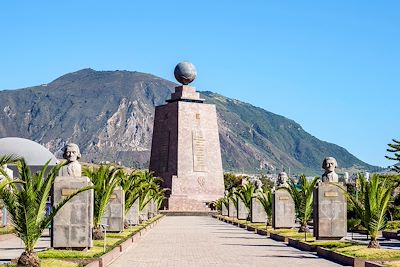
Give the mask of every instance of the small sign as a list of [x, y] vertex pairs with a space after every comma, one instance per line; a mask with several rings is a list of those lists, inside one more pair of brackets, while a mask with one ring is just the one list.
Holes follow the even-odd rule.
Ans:
[[62, 189], [61, 194], [63, 196], [69, 196], [73, 194], [79, 190], [75, 189], [64, 189], [66, 188]]
[[287, 196], [281, 196], [280, 195], [279, 200], [289, 200], [289, 197]]
[[327, 197], [337, 197], [338, 196], [338, 192], [332, 191], [327, 191], [329, 192], [325, 192], [324, 196]]
[[117, 195], [115, 194], [111, 194], [110, 199], [116, 199], [117, 197]]

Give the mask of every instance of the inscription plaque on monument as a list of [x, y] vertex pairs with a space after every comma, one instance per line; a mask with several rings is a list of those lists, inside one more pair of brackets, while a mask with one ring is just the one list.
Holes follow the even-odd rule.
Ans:
[[294, 202], [289, 192], [285, 189], [281, 188], [276, 190], [273, 194], [272, 217], [272, 228], [293, 228], [295, 225], [295, 207]]
[[[60, 249], [66, 248], [83, 249], [93, 247], [92, 235], [93, 221], [93, 190], [89, 190], [78, 194], [62, 207], [54, 218], [53, 221], [52, 234], [52, 247]], [[83, 187], [92, 185], [88, 177], [73, 177], [69, 176], [65, 177], [58, 176], [55, 180], [53, 190], [53, 205], [57, 205], [63, 199], [77, 191]]]
[[341, 239], [347, 235], [347, 202], [343, 190], [336, 185], [328, 182], [321, 182], [314, 190], [313, 202], [314, 212], [313, 218], [314, 220], [314, 229], [313, 234], [316, 239]]
[[264, 207], [260, 201], [257, 197], [252, 197], [251, 204], [251, 222], [254, 223], [266, 223], [268, 218], [267, 214], [264, 208]]
[[239, 198], [237, 198], [237, 218], [240, 220], [246, 220], [248, 218], [249, 212], [243, 201]]
[[205, 172], [206, 170], [206, 166], [205, 153], [206, 155], [205, 139], [201, 130], [196, 130], [192, 132], [193, 140], [193, 165], [194, 163], [193, 170], [196, 172]]

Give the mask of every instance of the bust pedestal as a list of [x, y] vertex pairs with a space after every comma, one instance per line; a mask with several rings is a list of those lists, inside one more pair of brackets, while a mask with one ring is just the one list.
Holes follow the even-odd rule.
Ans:
[[316, 239], [330, 239], [335, 240], [343, 238], [347, 235], [347, 202], [343, 190], [333, 183], [325, 182], [321, 182], [314, 190], [313, 201], [314, 213], [313, 217], [314, 223], [314, 229], [313, 234]]

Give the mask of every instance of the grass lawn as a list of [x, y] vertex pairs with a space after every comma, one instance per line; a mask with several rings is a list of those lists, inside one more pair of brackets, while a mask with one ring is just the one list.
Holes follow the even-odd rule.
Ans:
[[10, 225], [8, 225], [6, 226], [0, 227], [0, 235], [12, 233], [14, 232], [14, 227]]
[[[52, 259], [41, 259], [41, 267], [55, 267], [53, 266], [62, 267], [79, 267], [83, 266], [82, 264], [65, 261]], [[9, 267], [15, 267], [18, 265], [12, 264], [6, 264], [4, 265], [0, 265], [0, 266]]]
[[[293, 239], [304, 240], [305, 236], [305, 233], [300, 233], [299, 234], [298, 229], [277, 229], [269, 231], [272, 233], [277, 234], [278, 234], [282, 236], [293, 238]], [[307, 241], [314, 240], [312, 233], [307, 233]]]
[[360, 258], [375, 259], [380, 259], [399, 258], [400, 260], [400, 252], [399, 250], [389, 249], [373, 249], [367, 248], [367, 245], [350, 245], [352, 246], [348, 246], [340, 248], [333, 248], [334, 251], [347, 255]]
[[351, 246], [355, 244], [355, 243], [350, 242], [334, 241], [310, 241], [306, 242], [311, 245], [319, 246], [330, 249], [335, 248], [342, 248]]

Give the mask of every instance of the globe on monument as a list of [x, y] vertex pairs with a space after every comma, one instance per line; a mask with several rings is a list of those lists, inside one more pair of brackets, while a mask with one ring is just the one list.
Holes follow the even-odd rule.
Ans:
[[184, 85], [188, 85], [190, 83], [196, 78], [197, 72], [195, 67], [192, 63], [188, 62], [181, 62], [177, 64], [174, 71], [174, 75], [177, 81]]

